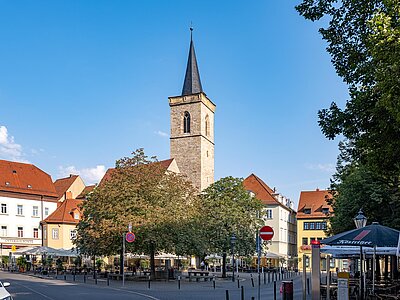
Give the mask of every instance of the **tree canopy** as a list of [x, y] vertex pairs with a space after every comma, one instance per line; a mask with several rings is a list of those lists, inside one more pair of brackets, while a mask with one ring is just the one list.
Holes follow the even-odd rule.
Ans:
[[261, 221], [262, 205], [260, 201], [249, 194], [244, 188], [242, 179], [230, 177], [225, 177], [212, 184], [203, 191], [201, 198], [201, 220], [203, 236], [207, 237], [205, 243], [207, 246], [207, 253], [216, 253], [223, 256], [223, 270], [225, 270], [225, 261], [227, 253], [230, 253], [231, 245], [230, 240], [233, 234], [236, 236], [235, 253], [242, 256], [254, 255], [256, 242], [255, 239], [257, 231], [261, 226]]
[[[334, 201], [335, 215], [332, 220], [332, 232], [339, 232], [348, 229], [358, 209], [362, 207], [370, 220], [379, 221], [388, 226], [400, 228], [400, 80], [400, 5], [398, 0], [351, 0], [347, 1], [325, 0], [305, 0], [295, 8], [301, 15], [314, 22], [323, 18], [328, 20], [328, 25], [320, 29], [323, 38], [328, 44], [327, 51], [331, 54], [333, 64], [338, 74], [349, 87], [349, 98], [344, 109], [339, 108], [334, 101], [328, 109], [319, 110], [319, 124], [324, 135], [331, 140], [339, 136], [344, 139], [339, 143], [340, 153], [337, 170], [333, 178], [332, 187], [336, 192]], [[379, 214], [373, 212], [379, 210]]]

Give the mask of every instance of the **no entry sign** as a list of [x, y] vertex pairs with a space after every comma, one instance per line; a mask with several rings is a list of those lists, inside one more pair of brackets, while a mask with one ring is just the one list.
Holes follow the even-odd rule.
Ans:
[[265, 226], [260, 229], [260, 237], [265, 241], [271, 240], [273, 237], [274, 233], [273, 229], [269, 226]]
[[131, 243], [135, 241], [135, 236], [133, 232], [127, 232], [126, 235], [126, 241], [129, 243]]

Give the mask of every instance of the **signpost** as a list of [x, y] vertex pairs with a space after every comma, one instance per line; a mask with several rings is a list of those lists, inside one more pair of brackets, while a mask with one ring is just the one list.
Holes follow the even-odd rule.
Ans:
[[260, 300], [260, 287], [261, 283], [260, 270], [261, 248], [261, 243], [262, 243], [261, 239], [264, 241], [268, 241], [272, 239], [274, 235], [274, 232], [272, 227], [268, 226], [264, 226], [260, 229], [259, 234], [257, 237], [257, 241], [258, 261], [258, 300]]
[[122, 284], [124, 287], [125, 281], [124, 267], [125, 265], [125, 241], [129, 243], [131, 243], [135, 241], [135, 235], [132, 231], [132, 224], [130, 223], [129, 222], [128, 231], [127, 233], [123, 233], [122, 238], [123, 236], [122, 243], [122, 259], [121, 257], [122, 263], [122, 267], [121, 271], [122, 279]]

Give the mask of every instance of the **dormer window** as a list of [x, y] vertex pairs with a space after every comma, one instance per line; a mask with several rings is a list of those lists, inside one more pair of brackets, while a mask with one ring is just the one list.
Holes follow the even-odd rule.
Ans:
[[322, 213], [327, 214], [329, 213], [329, 208], [322, 208]]
[[31, 189], [32, 187], [29, 183], [27, 186], [28, 189]]
[[73, 214], [73, 216], [75, 220], [79, 220], [80, 219], [80, 215], [79, 211], [74, 211]]
[[6, 187], [7, 186], [10, 186], [10, 182], [5, 182]]
[[303, 211], [304, 214], [311, 214], [311, 208], [304, 208]]

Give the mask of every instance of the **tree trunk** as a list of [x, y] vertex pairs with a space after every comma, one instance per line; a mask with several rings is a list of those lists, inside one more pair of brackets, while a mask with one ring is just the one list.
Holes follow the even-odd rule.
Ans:
[[226, 261], [227, 255], [225, 251], [222, 256], [222, 278], [226, 278], [227, 277], [226, 270]]
[[154, 280], [155, 278], [155, 255], [154, 242], [151, 242], [150, 253], [150, 263], [151, 275], [151, 279]]

